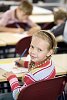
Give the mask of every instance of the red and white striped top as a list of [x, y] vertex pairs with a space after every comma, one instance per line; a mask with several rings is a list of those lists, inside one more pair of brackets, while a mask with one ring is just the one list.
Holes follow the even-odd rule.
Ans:
[[13, 75], [9, 77], [8, 78], [7, 80], [9, 81], [11, 88], [13, 92], [13, 96], [15, 100], [16, 100], [17, 97], [20, 92], [24, 87], [29, 85], [30, 84], [34, 83], [36, 81], [42, 80], [46, 80], [52, 78], [56, 77], [55, 76], [55, 67], [50, 59], [49, 61], [48, 61], [42, 65], [38, 67], [34, 68], [36, 69], [31, 70], [25, 75], [24, 80], [24, 85], [21, 87], [16, 76], [17, 75]]

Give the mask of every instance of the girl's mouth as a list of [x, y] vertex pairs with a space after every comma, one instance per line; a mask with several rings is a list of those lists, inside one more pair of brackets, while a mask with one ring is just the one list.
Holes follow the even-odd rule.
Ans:
[[35, 56], [31, 55], [31, 58], [33, 59], [37, 58]]

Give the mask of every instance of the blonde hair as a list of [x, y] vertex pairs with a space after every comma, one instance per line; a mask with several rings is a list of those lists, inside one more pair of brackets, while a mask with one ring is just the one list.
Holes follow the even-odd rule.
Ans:
[[31, 15], [32, 14], [33, 6], [32, 4], [25, 0], [24, 2], [23, 0], [19, 6], [20, 9], [27, 15]]
[[34, 34], [33, 35], [33, 36], [37, 36], [37, 37], [41, 38], [49, 43], [49, 45], [48, 50], [53, 49], [54, 52], [54, 54], [57, 47], [57, 43], [54, 35], [52, 35], [54, 34], [50, 32], [45, 30], [41, 30], [39, 31]]

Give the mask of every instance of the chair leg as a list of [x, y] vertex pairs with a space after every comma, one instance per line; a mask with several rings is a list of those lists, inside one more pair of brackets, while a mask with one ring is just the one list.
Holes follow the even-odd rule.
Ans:
[[57, 100], [66, 100], [65, 94], [64, 90], [63, 92], [60, 96], [59, 95]]
[[65, 98], [65, 91], [63, 91], [62, 96], [63, 96], [63, 100], [67, 100]]

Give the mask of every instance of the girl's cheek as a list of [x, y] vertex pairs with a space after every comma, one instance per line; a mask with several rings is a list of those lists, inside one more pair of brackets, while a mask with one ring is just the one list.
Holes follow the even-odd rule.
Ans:
[[44, 54], [40, 54], [41, 59], [42, 58], [45, 58], [47, 56]]
[[28, 51], [29, 53], [29, 55], [31, 51], [30, 47]]

